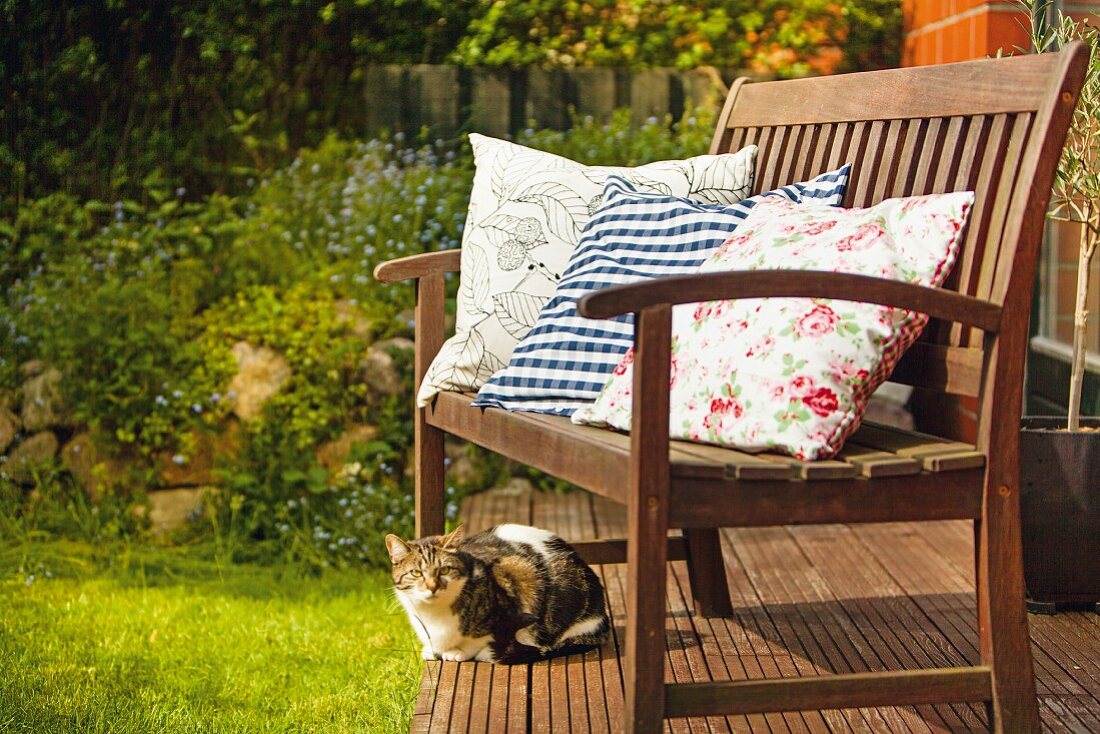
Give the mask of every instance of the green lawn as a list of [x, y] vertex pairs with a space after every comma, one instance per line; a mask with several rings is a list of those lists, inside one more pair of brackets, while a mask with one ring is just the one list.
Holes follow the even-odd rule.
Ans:
[[415, 638], [391, 592], [388, 575], [377, 572], [332, 572], [320, 577], [305, 576], [292, 569], [196, 561], [185, 550], [152, 548], [110, 550], [63, 542], [6, 544], [0, 539], [0, 732], [406, 732], [419, 681], [420, 663]]

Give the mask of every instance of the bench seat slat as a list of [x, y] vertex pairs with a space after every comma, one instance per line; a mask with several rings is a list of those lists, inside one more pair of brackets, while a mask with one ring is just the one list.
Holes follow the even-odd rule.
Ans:
[[838, 455], [840, 459], [856, 466], [861, 476], [869, 477], [896, 476], [906, 476], [920, 473], [922, 469], [921, 463], [914, 459], [897, 455], [889, 452], [861, 446], [849, 441]]
[[[670, 443], [670, 473], [676, 480], [722, 482], [774, 482], [790, 480], [843, 480], [855, 478], [908, 476], [923, 472], [936, 473], [979, 469], [985, 466], [985, 456], [968, 444], [869, 423], [864, 423], [834, 460], [805, 461], [772, 453], [748, 453], [721, 447], [675, 440]], [[511, 413], [498, 409], [481, 410], [469, 407], [473, 395], [442, 393], [427, 414], [430, 424], [624, 503], [622, 488], [630, 447], [629, 435], [610, 430], [572, 424], [568, 418], [536, 413]]]
[[[701, 528], [736, 524], [748, 526], [846, 521], [851, 522], [929, 519], [961, 519], [979, 517], [985, 458], [970, 445], [867, 423], [850, 440], [848, 450], [834, 461], [805, 462], [772, 454], [749, 454], [719, 447], [673, 441], [670, 446], [670, 515], [672, 527]], [[470, 408], [473, 395], [442, 392], [427, 412], [429, 424], [588, 489], [621, 504], [626, 504], [625, 481], [629, 467], [629, 436], [611, 431], [573, 424], [565, 417]]]
[[841, 460], [826, 460], [804, 461], [789, 456], [773, 454], [762, 454], [761, 458], [774, 463], [790, 467], [794, 476], [805, 480], [819, 480], [844, 479], [854, 477], [859, 473], [857, 467]]

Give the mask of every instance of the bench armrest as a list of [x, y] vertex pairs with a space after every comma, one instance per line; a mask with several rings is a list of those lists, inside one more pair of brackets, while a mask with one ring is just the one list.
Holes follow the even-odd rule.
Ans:
[[723, 272], [659, 278], [644, 282], [605, 288], [582, 297], [578, 304], [578, 313], [589, 318], [608, 318], [627, 313], [637, 313], [654, 306], [740, 298], [793, 297], [829, 298], [899, 307], [995, 333], [1000, 329], [1002, 308], [997, 304], [946, 290], [869, 276], [821, 271], [757, 270]]
[[382, 283], [393, 283], [411, 279], [417, 279], [434, 274], [442, 274], [460, 271], [461, 249], [452, 249], [409, 256], [380, 263], [374, 268], [374, 277]]

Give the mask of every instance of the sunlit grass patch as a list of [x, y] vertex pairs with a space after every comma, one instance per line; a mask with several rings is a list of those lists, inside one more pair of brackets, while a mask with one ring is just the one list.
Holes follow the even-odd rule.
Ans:
[[303, 577], [293, 569], [200, 562], [169, 549], [119, 550], [115, 561], [104, 562], [104, 552], [75, 544], [0, 548], [0, 732], [390, 732], [407, 731], [421, 665], [414, 637], [383, 573], [350, 571]]

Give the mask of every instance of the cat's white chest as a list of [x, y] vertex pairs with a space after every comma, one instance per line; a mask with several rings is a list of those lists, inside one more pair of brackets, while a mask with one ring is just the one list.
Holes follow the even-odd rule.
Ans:
[[492, 635], [476, 638], [465, 636], [461, 631], [461, 622], [449, 604], [436, 602], [432, 603], [415, 603], [401, 595], [401, 600], [410, 616], [410, 620], [424, 647], [424, 658], [460, 661], [474, 659], [485, 662], [493, 662], [491, 647]]

